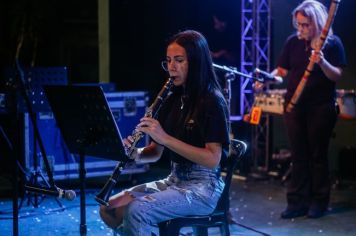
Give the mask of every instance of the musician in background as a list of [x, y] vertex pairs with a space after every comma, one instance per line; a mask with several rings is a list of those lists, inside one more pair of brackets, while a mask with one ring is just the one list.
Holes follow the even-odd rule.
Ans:
[[218, 14], [214, 14], [212, 17], [213, 25], [212, 30], [213, 32], [208, 36], [212, 56], [214, 63], [230, 66], [236, 66], [237, 62], [236, 56], [238, 52], [237, 45], [237, 39], [235, 38], [238, 34], [231, 29], [232, 27], [226, 17], [226, 13], [224, 12]]
[[[325, 6], [314, 0], [305, 0], [293, 10], [293, 24], [297, 31], [287, 39], [277, 63], [277, 67], [271, 74], [287, 78], [287, 92], [285, 96], [285, 106], [289, 103], [311, 59], [315, 64], [314, 69], [310, 75], [298, 102], [291, 112], [284, 111], [284, 118], [292, 154], [292, 171], [287, 193], [287, 208], [281, 214], [281, 218], [286, 219], [308, 215], [309, 218], [319, 218], [327, 212], [330, 196], [330, 186], [328, 160], [327, 156], [330, 138], [337, 119], [335, 83], [342, 78], [343, 68], [346, 64], [344, 48], [339, 38], [333, 34], [331, 30], [320, 53], [314, 51], [319, 40], [321, 32], [326, 22], [328, 16]], [[256, 83], [255, 88], [259, 89], [262, 84]]]
[[[164, 149], [168, 149], [171, 165], [171, 173], [167, 178], [136, 186], [115, 195], [110, 198], [108, 207], [101, 206], [100, 215], [105, 223], [126, 235], [149, 235], [156, 223], [183, 216], [192, 215], [206, 215], [213, 211], [225, 185], [220, 176], [219, 164], [221, 159], [226, 157], [229, 144], [228, 115], [228, 109], [215, 75], [212, 65], [212, 60], [207, 42], [203, 35], [195, 31], [189, 30], [177, 34], [170, 40], [167, 48], [165, 66], [170, 76], [174, 81], [173, 92], [163, 104], [157, 120], [149, 117], [143, 117], [137, 127], [138, 131], [148, 134], [152, 140], [148, 147], [136, 148], [132, 156], [137, 162], [152, 162], [159, 159]], [[124, 140], [127, 149], [131, 147], [133, 140], [130, 136]]]

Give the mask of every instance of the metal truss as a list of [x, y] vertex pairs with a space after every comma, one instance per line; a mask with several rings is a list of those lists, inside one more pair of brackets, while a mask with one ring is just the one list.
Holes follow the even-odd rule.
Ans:
[[[241, 18], [241, 53], [240, 57], [241, 61], [240, 69], [242, 73], [251, 74], [256, 67], [266, 71], [270, 71], [270, 36], [271, 32], [270, 3], [271, 0], [241, 0], [241, 7], [242, 11]], [[270, 132], [269, 127], [270, 119], [268, 115], [263, 115], [260, 124], [252, 128], [251, 153], [254, 164], [254, 167], [264, 171], [268, 171], [269, 161], [269, 140]], [[253, 94], [252, 83], [246, 78], [240, 78], [241, 87], [240, 98], [240, 113], [242, 116], [250, 111], [253, 105]]]

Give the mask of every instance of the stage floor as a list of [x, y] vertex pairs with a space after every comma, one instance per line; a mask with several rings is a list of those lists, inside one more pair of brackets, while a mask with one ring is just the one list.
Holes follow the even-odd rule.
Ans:
[[[266, 180], [247, 179], [243, 181], [238, 178], [234, 178], [231, 191], [231, 211], [237, 222], [256, 230], [272, 235], [283, 235], [294, 236], [307, 235], [354, 235], [356, 231], [356, 186], [355, 182], [344, 182], [332, 190], [332, 198], [328, 214], [320, 219], [309, 219], [304, 217], [288, 220], [280, 219], [280, 212], [284, 210], [286, 202], [285, 197], [286, 187], [281, 184], [280, 180], [270, 178]], [[59, 206], [53, 197], [46, 197], [37, 209], [31, 204], [27, 207], [26, 201], [20, 210], [19, 231], [20, 236], [38, 236], [48, 235], [52, 236], [67, 235], [80, 235], [79, 231], [80, 219], [80, 197], [78, 196], [72, 203], [61, 199], [61, 203], [66, 207], [63, 211], [58, 210]], [[88, 235], [113, 235], [113, 233], [100, 219], [98, 211], [98, 204], [95, 202], [94, 197], [98, 189], [93, 189], [90, 183], [86, 193], [86, 218]], [[12, 203], [10, 199], [1, 199], [0, 204], [0, 235], [13, 235], [12, 225], [13, 223], [11, 209]], [[230, 225], [231, 235], [261, 235], [253, 231], [248, 230], [236, 224]], [[150, 170], [150, 171], [138, 177], [138, 181], [157, 179], [157, 170]], [[192, 235], [192, 230], [189, 228], [184, 228], [181, 235]], [[219, 231], [213, 228], [209, 231], [209, 235], [220, 235]]]

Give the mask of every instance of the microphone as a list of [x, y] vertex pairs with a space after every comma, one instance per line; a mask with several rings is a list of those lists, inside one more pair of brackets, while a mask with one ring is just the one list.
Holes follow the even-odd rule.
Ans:
[[260, 77], [263, 81], [264, 82], [272, 82], [276, 84], [281, 84], [283, 81], [282, 77], [278, 76], [275, 76], [270, 73], [267, 72], [259, 69], [260, 68], [256, 68], [254, 72], [259, 79]]
[[71, 201], [75, 199], [76, 195], [75, 191], [71, 190], [64, 190], [59, 188], [55, 186], [54, 188], [48, 189], [25, 185], [25, 188], [26, 190], [31, 192], [44, 194], [57, 197], [58, 198], [62, 198], [66, 200]]

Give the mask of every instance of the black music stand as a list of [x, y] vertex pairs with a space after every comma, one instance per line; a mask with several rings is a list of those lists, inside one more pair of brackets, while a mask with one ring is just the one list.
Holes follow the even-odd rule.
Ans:
[[70, 152], [74, 154], [78, 154], [80, 158], [79, 162], [80, 186], [80, 234], [85, 236], [87, 232], [85, 214], [85, 168], [84, 157], [87, 155], [124, 162], [128, 159], [122, 141], [121, 135], [103, 92], [100, 86], [83, 86], [77, 85], [75, 86], [45, 86], [44, 90], [54, 115], [56, 121]]

